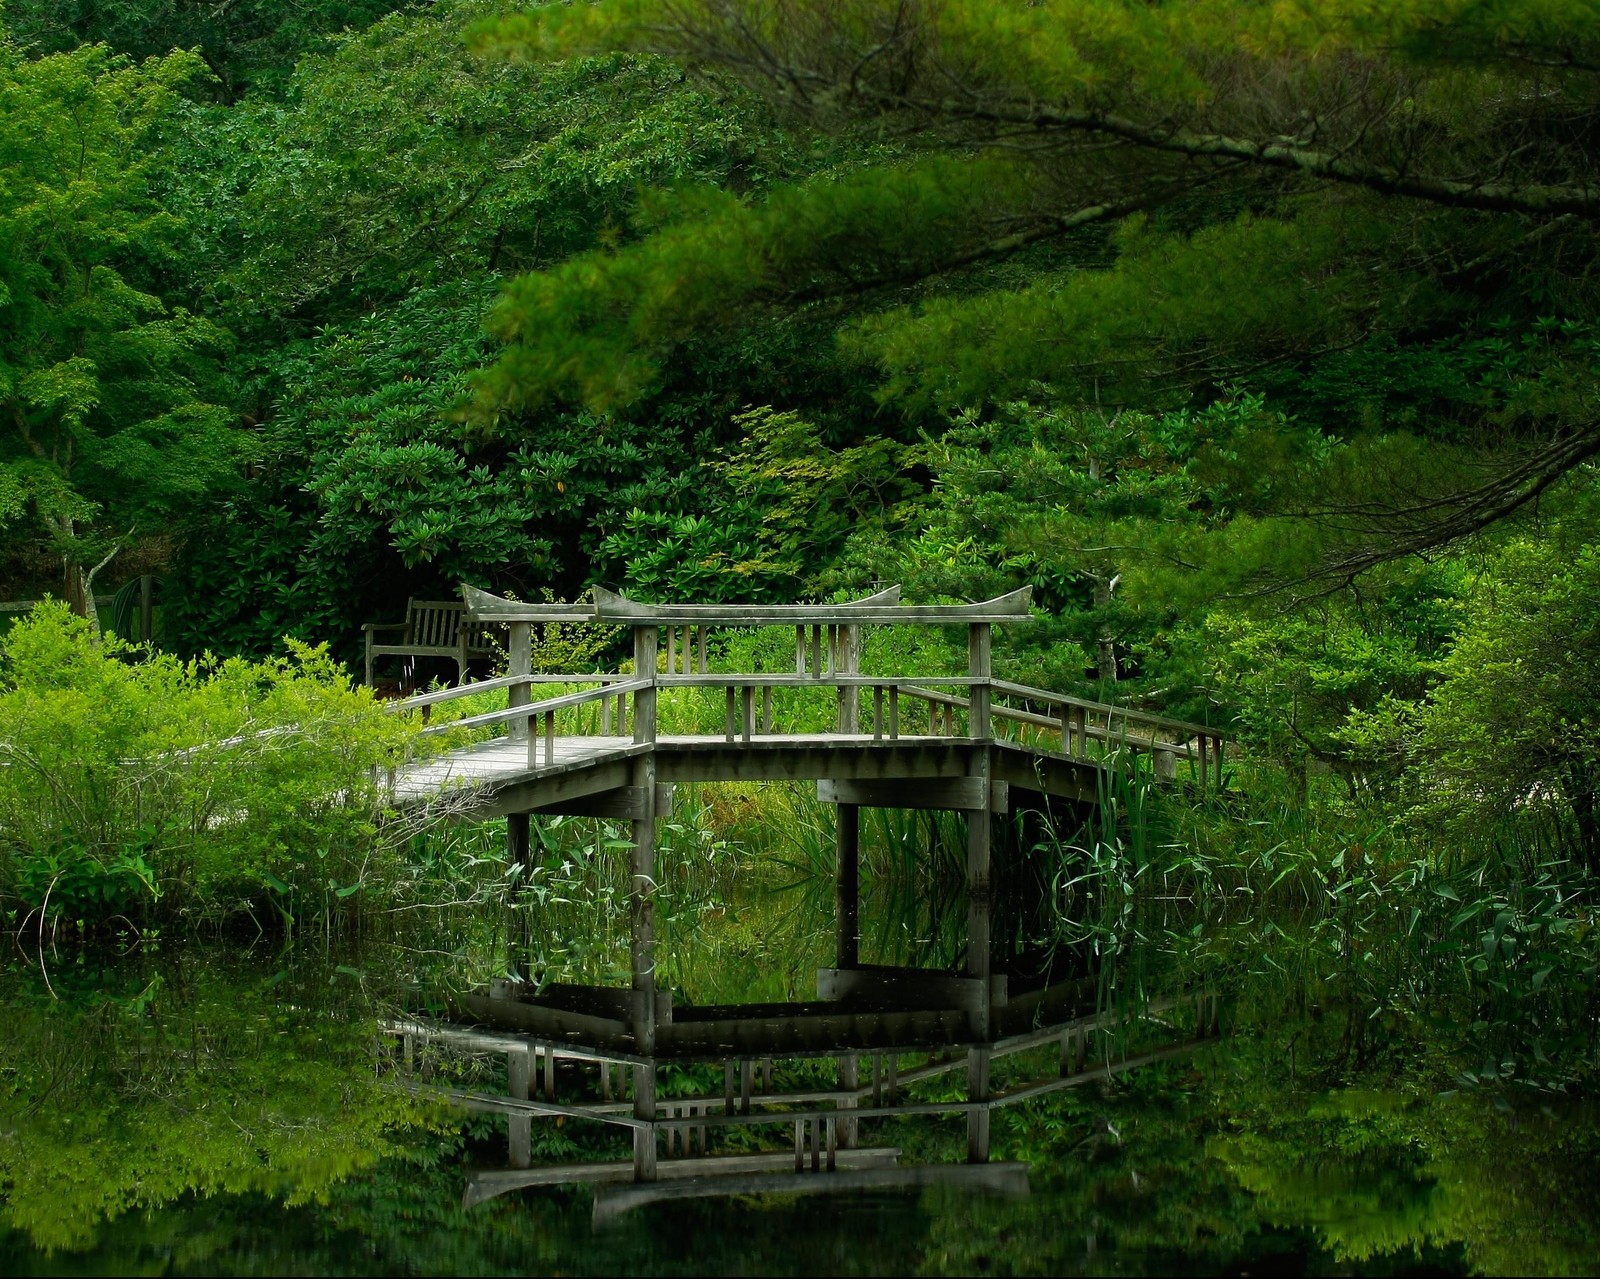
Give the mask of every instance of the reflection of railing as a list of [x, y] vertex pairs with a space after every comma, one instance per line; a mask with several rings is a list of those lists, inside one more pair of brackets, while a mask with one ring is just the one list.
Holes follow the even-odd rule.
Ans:
[[[530, 1124], [533, 1119], [586, 1120], [628, 1130], [652, 1149], [664, 1145], [665, 1160], [649, 1179], [701, 1178], [700, 1195], [808, 1189], [781, 1176], [792, 1166], [793, 1173], [897, 1167], [898, 1148], [860, 1145], [862, 1123], [877, 1119], [972, 1117], [1099, 1081], [1191, 1051], [1220, 1036], [1222, 1011], [1220, 994], [1202, 988], [1135, 1008], [1107, 1009], [1000, 1034], [984, 1049], [985, 1065], [1018, 1054], [1048, 1049], [1050, 1060], [1043, 1076], [1029, 1071], [1005, 1089], [960, 1100], [918, 1100], [904, 1097], [901, 1090], [950, 1071], [970, 1071], [970, 1057], [961, 1044], [909, 1046], [862, 1052], [851, 1033], [825, 1047], [797, 1049], [783, 1029], [786, 1018], [772, 1010], [762, 1010], [771, 1048], [723, 1057], [723, 1091], [654, 1099], [647, 1117], [626, 1103], [628, 1073], [649, 1078], [653, 1097], [655, 1060], [627, 1049], [442, 1023], [397, 1018], [382, 1027], [404, 1047], [391, 1085], [466, 1110], [502, 1116], [508, 1121], [509, 1163], [506, 1170], [481, 1170], [468, 1178], [464, 1207], [528, 1186], [581, 1182], [600, 1186], [635, 1179], [636, 1163], [624, 1161], [530, 1168]], [[507, 1094], [435, 1084], [426, 1045], [431, 1041], [467, 1053], [505, 1053]], [[736, 1127], [793, 1129], [793, 1154], [713, 1155], [713, 1135]], [[837, 1059], [838, 1087], [774, 1088], [773, 1061], [799, 1052], [812, 1063], [819, 1053]], [[956, 1176], [949, 1165], [899, 1169], [899, 1175], [872, 1184], [915, 1185], [929, 1174]], [[1168, 1029], [1172, 1036], [1133, 1052], [1127, 1037], [1140, 1024]], [[858, 1009], [836, 1023], [857, 1032], [876, 1014]], [[988, 1165], [997, 1176], [1026, 1175], [1024, 1165]], [[629, 1192], [641, 1202], [678, 1193], [639, 1189]], [[859, 1178], [838, 1177], [832, 1189], [867, 1188]], [[563, 1062], [563, 1101], [557, 1101], [557, 1060]], [[923, 1063], [900, 1069], [903, 1057], [925, 1055]], [[412, 1077], [422, 1049], [422, 1080]], [[971, 1167], [960, 1181], [982, 1176]], [[861, 1066], [870, 1066], [870, 1080], [861, 1079]], [[596, 1084], [584, 1077], [598, 1065]]]

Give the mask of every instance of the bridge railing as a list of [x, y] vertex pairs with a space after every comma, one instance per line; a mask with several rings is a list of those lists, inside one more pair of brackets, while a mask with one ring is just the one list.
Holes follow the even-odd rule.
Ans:
[[[399, 711], [421, 711], [462, 698], [505, 691], [508, 704], [424, 728], [426, 735], [501, 728], [510, 739], [527, 741], [529, 768], [554, 765], [560, 736], [620, 737], [638, 743], [656, 742], [659, 729], [740, 742], [795, 735], [895, 741], [908, 737], [938, 737], [977, 741], [1011, 741], [1078, 759], [1103, 760], [1115, 752], [1150, 754], [1157, 780], [1175, 780], [1179, 760], [1187, 761], [1200, 785], [1222, 784], [1226, 734], [1212, 727], [997, 679], [989, 663], [992, 625], [1030, 620], [1028, 590], [975, 604], [900, 606], [898, 587], [843, 605], [646, 605], [597, 589], [593, 605], [530, 605], [465, 590], [473, 619], [508, 624], [510, 673], [501, 677], [417, 695], [394, 704]], [[864, 625], [962, 625], [968, 632], [969, 663], [966, 675], [878, 676], [860, 672]], [[633, 632], [633, 673], [532, 674], [532, 626], [575, 622], [628, 626]], [[707, 630], [714, 627], [794, 627], [795, 672], [729, 673], [708, 671]], [[535, 701], [540, 686], [561, 686], [561, 693]]]
[[[529, 768], [553, 766], [558, 736], [618, 737], [653, 743], [658, 721], [670, 728], [705, 724], [708, 707], [657, 702], [641, 724], [638, 698], [679, 690], [722, 694], [721, 738], [732, 744], [781, 736], [825, 734], [880, 742], [925, 737], [1009, 741], [1079, 759], [1103, 759], [1115, 751], [1151, 754], [1159, 780], [1172, 780], [1184, 760], [1201, 786], [1221, 785], [1227, 736], [1215, 728], [998, 679], [968, 676], [881, 676], [854, 674], [677, 672], [647, 676], [623, 674], [541, 674], [511, 675], [417, 695], [394, 704], [396, 711], [414, 711], [502, 690], [508, 694], [507, 706], [425, 726], [422, 736], [502, 727], [510, 738], [527, 740]], [[973, 724], [973, 691], [987, 697], [990, 726], [986, 734]], [[539, 686], [593, 685], [534, 701]], [[837, 713], [824, 712], [814, 694], [826, 690]], [[597, 706], [597, 712], [577, 719], [566, 713]]]
[[[393, 703], [394, 712], [421, 711], [443, 703], [503, 690], [509, 695], [507, 707], [425, 725], [418, 734], [427, 737], [481, 729], [504, 728], [511, 739], [527, 741], [529, 768], [547, 767], [556, 763], [557, 714], [580, 707], [599, 704], [599, 736], [612, 736], [612, 714], [615, 706], [616, 735], [625, 735], [630, 701], [654, 690], [655, 682], [649, 678], [636, 678], [623, 674], [523, 674], [500, 677], [421, 694]], [[539, 686], [592, 684], [596, 686], [534, 701], [531, 692]]]

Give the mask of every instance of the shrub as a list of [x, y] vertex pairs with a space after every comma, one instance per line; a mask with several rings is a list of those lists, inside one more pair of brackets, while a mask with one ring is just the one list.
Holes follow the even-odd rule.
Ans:
[[308, 909], [328, 915], [383, 875], [390, 846], [379, 777], [403, 756], [415, 730], [350, 682], [324, 649], [291, 643], [287, 656], [255, 663], [241, 659], [182, 661], [165, 654], [134, 662], [134, 651], [113, 637], [100, 640], [61, 604], [46, 602], [0, 639], [0, 892], [39, 922], [151, 917], [158, 908], [219, 916], [275, 907], [284, 920]]

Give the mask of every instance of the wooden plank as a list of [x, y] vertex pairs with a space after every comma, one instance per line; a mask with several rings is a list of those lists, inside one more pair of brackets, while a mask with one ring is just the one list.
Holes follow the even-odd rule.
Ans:
[[[462, 1207], [470, 1208], [504, 1194], [535, 1187], [581, 1184], [598, 1185], [631, 1183], [634, 1173], [632, 1160], [557, 1165], [525, 1169], [478, 1169], [468, 1173]], [[716, 1156], [663, 1162], [657, 1166], [658, 1183], [699, 1177], [718, 1177], [783, 1170], [791, 1165], [793, 1156], [786, 1152]], [[838, 1163], [843, 1169], [864, 1169], [896, 1165], [901, 1154], [898, 1147], [866, 1147], [839, 1152]]]
[[1228, 738], [1232, 735], [1213, 727], [1176, 719], [1145, 711], [1082, 699], [1033, 687], [998, 679], [991, 682], [995, 692], [1041, 701], [1050, 704], [1099, 711], [1108, 711], [1115, 715], [1139, 722], [1171, 729], [1184, 737], [1203, 736]]
[[857, 1193], [886, 1190], [912, 1191], [938, 1186], [953, 1186], [972, 1191], [1019, 1197], [1029, 1194], [1027, 1164], [1014, 1162], [981, 1165], [936, 1165], [917, 1167], [859, 1168], [829, 1173], [807, 1172], [759, 1173], [740, 1176], [700, 1177], [646, 1184], [610, 1184], [597, 1186], [594, 1195], [594, 1222], [598, 1225], [649, 1204], [698, 1198], [761, 1194], [798, 1195], [802, 1194]]
[[558, 764], [554, 770], [542, 770], [539, 777], [529, 777], [525, 765], [490, 778], [478, 788], [465, 788], [463, 818], [478, 820], [513, 812], [530, 811], [537, 807], [613, 789], [631, 782], [630, 759], [639, 747], [612, 747], [608, 752]]
[[951, 1008], [884, 1011], [841, 1009], [837, 1003], [812, 1006], [796, 1005], [786, 1012], [759, 1010], [719, 1010], [715, 1018], [702, 1017], [705, 1009], [679, 1009], [673, 1025], [657, 1028], [657, 1053], [663, 1058], [689, 1058], [837, 1056], [841, 1053], [893, 1048], [910, 1049], [932, 1045], [964, 1044], [970, 1040], [969, 1015]]
[[539, 604], [513, 601], [467, 585], [462, 585], [465, 615], [477, 622], [592, 622], [597, 621], [594, 604], [571, 603]]
[[[1031, 620], [1031, 586], [993, 599], [970, 604], [898, 606], [898, 586], [864, 599], [836, 605], [741, 605], [719, 604], [697, 605], [654, 605], [635, 602], [599, 587], [594, 589], [597, 621], [615, 623], [684, 623], [746, 627], [808, 623], [827, 627], [862, 623], [879, 625], [1005, 623]], [[509, 620], [497, 614], [493, 620]]]
[[[642, 820], [649, 811], [646, 792], [639, 786], [621, 786], [612, 790], [581, 797], [562, 800], [532, 809], [537, 813], [551, 815], [581, 816], [617, 820]], [[657, 785], [655, 789], [655, 816], [669, 816], [672, 808], [675, 787]]]
[[851, 619], [865, 611], [893, 609], [899, 604], [901, 587], [895, 585], [860, 599], [842, 604], [742, 605], [720, 604], [649, 604], [635, 601], [600, 587], [593, 588], [595, 620], [605, 623], [630, 623], [751, 626], [766, 625], [789, 625], [806, 622], [825, 624], [831, 621]]
[[843, 672], [829, 672], [822, 679], [812, 674], [769, 673], [660, 674], [655, 681], [659, 687], [792, 687], [797, 688], [827, 686], [866, 688], [873, 687], [915, 689], [920, 693], [941, 698], [954, 697], [921, 687], [936, 684], [957, 688], [969, 688], [980, 681], [962, 675], [877, 676]]
[[608, 1051], [637, 1057], [637, 1046], [631, 1028], [625, 1019], [579, 1013], [553, 1007], [510, 1000], [498, 1000], [475, 994], [459, 996], [459, 1008], [473, 1021], [502, 1030], [512, 1030], [545, 1039], [578, 1041], [599, 1051]]
[[1006, 813], [1009, 800], [1007, 783], [1002, 782], [986, 789], [980, 779], [968, 776], [959, 778], [864, 781], [844, 779], [818, 779], [818, 800], [823, 803], [900, 809], [969, 811], [981, 808], [987, 800], [992, 812]]
[[864, 780], [958, 778], [968, 775], [967, 756], [974, 747], [960, 739], [902, 738], [895, 742], [875, 743], [869, 738], [844, 741], [837, 738], [776, 735], [731, 745], [717, 738], [666, 737], [657, 742], [658, 767], [661, 781], [699, 781]]
[[[912, 968], [870, 967], [819, 968], [817, 975], [818, 997], [824, 1000], [868, 1000], [894, 1003], [906, 1008], [947, 1009], [970, 1012], [979, 1005], [981, 987], [979, 981], [971, 977]], [[1005, 1006], [1008, 993], [1008, 976], [1000, 974], [990, 977], [991, 1001], [995, 1006]]]

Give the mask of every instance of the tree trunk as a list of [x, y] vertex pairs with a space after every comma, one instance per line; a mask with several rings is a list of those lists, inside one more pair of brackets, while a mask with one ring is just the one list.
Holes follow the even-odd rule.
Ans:
[[1597, 819], [1594, 769], [1578, 762], [1570, 767], [1568, 785], [1571, 806], [1576, 824], [1579, 856], [1587, 869], [1592, 873], [1600, 870], [1600, 823]]
[[98, 639], [101, 634], [101, 629], [94, 601], [93, 582], [96, 570], [86, 568], [75, 557], [68, 555], [63, 557], [64, 596], [68, 605], [74, 613], [88, 620], [93, 635]]
[[[1103, 684], [1114, 683], [1118, 677], [1118, 672], [1113, 631], [1108, 625], [1102, 624], [1097, 637], [1097, 672], [1099, 681]], [[1109, 608], [1112, 598], [1111, 580], [1097, 573], [1094, 577], [1094, 606], [1097, 612]]]

